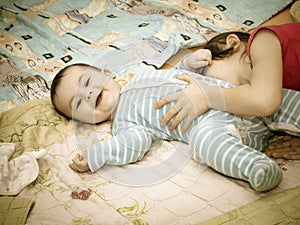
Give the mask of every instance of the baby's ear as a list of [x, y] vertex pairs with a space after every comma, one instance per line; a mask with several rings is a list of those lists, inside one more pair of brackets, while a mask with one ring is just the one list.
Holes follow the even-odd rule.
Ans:
[[117, 76], [113, 74], [112, 74], [110, 70], [109, 69], [105, 69], [102, 71], [113, 79]]

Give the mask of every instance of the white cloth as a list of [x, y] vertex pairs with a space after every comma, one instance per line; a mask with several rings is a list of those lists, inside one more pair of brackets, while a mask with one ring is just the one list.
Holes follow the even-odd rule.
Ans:
[[11, 143], [0, 143], [0, 195], [15, 195], [19, 193], [22, 189], [34, 181], [37, 177], [39, 173], [39, 169], [37, 161], [37, 158], [39, 158], [47, 152], [43, 149], [33, 152], [26, 152], [19, 156], [15, 158], [11, 159], [11, 157], [15, 151], [15, 144]]

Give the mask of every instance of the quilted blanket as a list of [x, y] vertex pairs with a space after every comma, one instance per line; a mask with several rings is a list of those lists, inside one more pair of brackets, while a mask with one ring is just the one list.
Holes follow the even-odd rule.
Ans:
[[34, 202], [34, 201], [29, 199], [17, 197], [16, 198], [12, 197], [8, 197], [4, 196], [5, 197], [0, 197], [0, 224], [1, 224], [21, 225], [25, 224], [26, 219], [29, 212]]
[[[38, 160], [39, 175], [34, 181], [17, 194], [16, 198], [29, 199], [31, 209], [26, 220], [26, 224], [147, 224], [196, 224], [223, 214], [259, 199], [300, 185], [299, 173], [300, 165], [299, 161], [278, 161], [282, 168], [284, 176], [282, 183], [275, 189], [266, 193], [258, 193], [252, 190], [247, 183], [222, 176], [214, 171], [189, 159], [175, 158], [180, 166], [166, 171], [148, 170], [150, 168], [162, 168], [175, 154], [184, 154], [186, 145], [173, 141], [156, 141], [144, 159], [138, 163], [119, 167], [105, 167], [97, 173], [88, 173], [78, 174], [71, 170], [68, 165], [75, 154], [85, 147], [80, 145], [82, 139], [92, 139], [96, 137], [87, 132], [88, 125], [68, 120], [56, 113], [51, 104], [49, 96], [49, 87], [54, 76], [63, 67], [78, 62], [90, 64], [100, 68], [108, 68], [117, 75], [117, 81], [124, 86], [134, 73], [134, 65], [142, 63], [160, 69], [167, 61], [180, 50], [203, 45], [206, 41], [220, 32], [228, 30], [238, 30], [247, 31], [257, 26], [274, 15], [292, 2], [291, 0], [267, 0], [259, 3], [255, 0], [245, 1], [139, 0], [93, 0], [79, 1], [57, 0], [5, 0], [0, 3], [0, 139], [0, 143], [14, 143], [16, 149], [12, 158], [18, 157], [26, 152], [31, 152], [38, 149], [46, 149], [47, 153]], [[94, 127], [98, 137], [103, 140], [111, 136], [111, 123], [107, 122]], [[129, 182], [130, 179], [147, 176], [156, 178], [145, 183]], [[127, 180], [117, 178], [119, 174], [126, 175]]]

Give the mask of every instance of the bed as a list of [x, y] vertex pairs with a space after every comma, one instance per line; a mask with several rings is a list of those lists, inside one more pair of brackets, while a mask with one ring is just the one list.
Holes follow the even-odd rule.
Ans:
[[[189, 52], [202, 45], [210, 38], [222, 31], [231, 30], [249, 31], [266, 21], [291, 4], [291, 0], [246, 1], [208, 1], [150, 0], [95, 0], [79, 1], [57, 0], [6, 0], [1, 2], [0, 39], [1, 85], [0, 94], [0, 143], [15, 143], [12, 158], [17, 158], [27, 152], [33, 152], [39, 149], [45, 149], [46, 153], [38, 160], [38, 173], [36, 178], [19, 192], [11, 196], [4, 195], [0, 197], [0, 224], [80, 224], [84, 225], [99, 224], [227, 224], [242, 224], [248, 222], [254, 224], [296, 223], [299, 219], [300, 180], [300, 161], [277, 160], [283, 171], [283, 181], [279, 186], [269, 192], [259, 193], [251, 189], [247, 183], [226, 177], [186, 157], [172, 159], [175, 154], [184, 154], [185, 145], [172, 141], [157, 141], [143, 160], [135, 164], [118, 167], [107, 166], [95, 173], [75, 173], [68, 166], [72, 157], [84, 147], [84, 140], [98, 141], [111, 136], [111, 123], [107, 122], [93, 127], [97, 134], [97, 138], [88, 132], [90, 125], [82, 124], [68, 120], [57, 114], [53, 108], [49, 96], [49, 87], [54, 76], [61, 68], [74, 63], [86, 63], [102, 68], [108, 68], [117, 74], [117, 80], [124, 86], [135, 73], [135, 65], [141, 63], [159, 69], [166, 69], [174, 66], [180, 54]], [[181, 163], [165, 173], [148, 173], [150, 168], [165, 169], [164, 165], [172, 160]], [[258, 219], [252, 222], [250, 215]]]

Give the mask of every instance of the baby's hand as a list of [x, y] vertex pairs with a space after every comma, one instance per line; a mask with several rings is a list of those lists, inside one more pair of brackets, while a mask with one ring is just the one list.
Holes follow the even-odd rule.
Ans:
[[76, 156], [72, 159], [72, 163], [69, 164], [69, 167], [73, 170], [77, 172], [85, 172], [89, 171], [89, 167], [87, 162], [85, 158], [81, 155], [80, 154], [76, 154]]
[[187, 69], [192, 70], [198, 70], [203, 67], [210, 65], [211, 65], [212, 61], [212, 55], [210, 50], [206, 49], [201, 49], [194, 52], [194, 53], [189, 55], [184, 59], [183, 64]]

